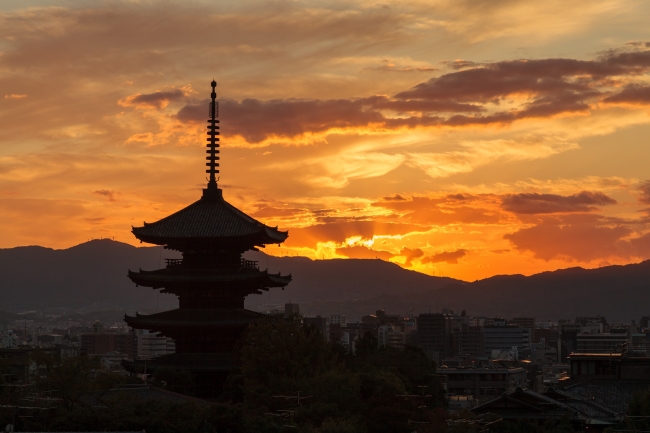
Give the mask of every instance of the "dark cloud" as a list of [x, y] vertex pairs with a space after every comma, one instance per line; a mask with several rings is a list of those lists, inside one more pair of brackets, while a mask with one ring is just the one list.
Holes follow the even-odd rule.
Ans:
[[444, 252], [439, 253], [432, 256], [428, 256], [421, 260], [423, 264], [430, 263], [437, 263], [444, 262], [450, 264], [458, 264], [458, 260], [466, 256], [467, 255], [467, 251], [463, 249], [459, 249], [454, 251]]
[[120, 100], [119, 104], [123, 106], [142, 106], [154, 108], [163, 108], [171, 101], [182, 99], [185, 95], [181, 90], [177, 89], [163, 92], [159, 91], [149, 94], [140, 94], [132, 95]]
[[456, 70], [460, 70], [479, 67], [484, 64], [475, 62], [459, 59], [452, 61], [446, 61], [440, 62], [447, 67]]
[[407, 200], [407, 199], [398, 194], [393, 195], [395, 196], [390, 196], [382, 197], [383, 200], [388, 201], [403, 201]]
[[405, 66], [401, 67], [394, 64], [388, 63], [383, 65], [374, 67], [368, 67], [363, 69], [367, 71], [382, 72], [392, 72], [405, 73], [428, 72], [434, 72], [439, 69], [432, 67], [419, 67]]
[[650, 104], [650, 86], [644, 86], [636, 84], [625, 86], [622, 91], [604, 99], [604, 102], [609, 103], [618, 103], [639, 104], [643, 105], [646, 104]]
[[175, 89], [175, 90], [163, 92], [159, 91], [149, 94], [140, 94], [136, 96], [132, 99], [132, 102], [138, 104], [142, 104], [159, 107], [165, 103], [173, 100], [177, 100], [183, 98], [184, 94], [181, 90]]
[[[444, 118], [435, 116], [421, 115], [404, 118], [389, 118], [378, 110], [391, 110], [399, 113], [462, 112], [472, 112], [481, 111], [480, 107], [448, 101], [395, 101], [383, 96], [350, 100], [343, 99], [333, 100], [290, 99], [263, 101], [255, 99], [245, 99], [240, 102], [228, 99], [220, 101], [220, 116], [224, 123], [223, 133], [242, 136], [249, 143], [258, 143], [271, 137], [290, 138], [310, 133], [320, 133], [335, 129], [343, 129], [375, 126], [389, 129], [403, 127], [429, 126], [443, 123]], [[208, 100], [205, 101], [184, 106], [176, 115], [177, 119], [183, 122], [199, 123], [206, 119]]]
[[[449, 99], [428, 100], [420, 99], [393, 99], [383, 96], [376, 96], [358, 100], [371, 109], [376, 110], [391, 110], [398, 113], [473, 113], [484, 111], [484, 109], [479, 105], [467, 103], [463, 103]], [[398, 126], [400, 119], [386, 119], [387, 124], [393, 123]], [[411, 122], [416, 119], [410, 119]]]
[[106, 221], [106, 218], [104, 217], [96, 217], [94, 218], [84, 218], [83, 220], [90, 224], [95, 225], [100, 224]]
[[509, 194], [504, 196], [502, 202], [502, 208], [509, 211], [520, 214], [543, 214], [556, 213], [579, 212], [586, 212], [596, 210], [596, 205], [610, 205], [618, 203], [615, 200], [600, 192], [595, 192], [583, 191], [579, 193], [569, 196], [564, 196], [553, 194], [523, 193], [517, 194]]
[[[264, 140], [271, 136], [288, 137], [300, 136], [307, 133], [319, 133], [335, 128], [348, 128], [383, 123], [385, 119], [379, 112], [366, 110], [362, 101], [346, 100], [306, 100], [294, 99], [263, 101], [255, 99], [245, 99], [240, 102], [227, 99], [220, 101], [220, 112], [225, 126], [224, 133], [242, 136], [249, 142], [256, 143]], [[177, 114], [178, 119], [185, 122], [203, 122], [207, 115], [208, 100], [200, 104], [184, 106]]]
[[110, 201], [116, 201], [115, 195], [116, 195], [115, 191], [108, 190], [104, 189], [99, 190], [93, 191], [93, 194], [96, 194], [102, 196], [106, 198]]
[[[569, 59], [518, 60], [480, 64], [472, 64], [465, 61], [457, 65], [456, 71], [435, 78], [392, 96], [379, 95], [356, 99], [317, 100], [311, 99], [288, 99], [264, 101], [255, 99], [245, 99], [240, 102], [226, 99], [221, 102], [223, 118], [228, 126], [224, 133], [242, 136], [249, 142], [256, 143], [272, 137], [288, 138], [346, 128], [369, 128], [385, 129], [443, 126], [463, 127], [476, 125], [507, 124], [523, 119], [552, 117], [560, 114], [588, 112], [597, 101], [647, 103], [650, 97], [649, 87], [628, 86], [621, 93], [604, 97], [600, 87], [612, 77], [633, 77], [650, 70], [650, 50], [632, 52], [618, 51], [608, 53], [597, 59], [589, 61]], [[177, 118], [184, 122], [202, 122], [205, 118], [207, 101], [200, 103], [188, 104], [177, 113]], [[513, 98], [525, 99], [513, 109], [486, 114], [490, 104], [496, 106]]]
[[422, 250], [418, 248], [417, 249], [413, 249], [406, 247], [405, 247], [400, 250], [399, 255], [399, 256], [403, 256], [406, 258], [405, 265], [406, 266], [411, 266], [412, 262], [414, 259], [422, 257], [424, 254]]
[[644, 48], [642, 47], [650, 48], [650, 42], [642, 41], [629, 41], [631, 42], [627, 42], [625, 45], [631, 46], [637, 48]]
[[448, 200], [449, 199], [453, 201], [470, 201], [475, 199], [475, 197], [468, 194], [458, 193], [456, 194], [450, 194], [446, 196]]
[[591, 92], [591, 86], [595, 80], [611, 76], [635, 75], [650, 69], [650, 51], [615, 53], [593, 61], [566, 59], [520, 60], [490, 63], [480, 67], [447, 74], [416, 86], [410, 90], [396, 94], [395, 99], [424, 99], [428, 100], [449, 99], [457, 101], [475, 101], [490, 102], [510, 95], [523, 94], [548, 95], [557, 92]]

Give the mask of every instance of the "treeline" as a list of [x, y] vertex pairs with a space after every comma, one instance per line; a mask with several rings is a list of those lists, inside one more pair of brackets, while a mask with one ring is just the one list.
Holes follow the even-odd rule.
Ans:
[[[298, 320], [252, 324], [241, 344], [237, 366], [226, 382], [220, 400], [211, 404], [176, 403], [160, 400], [138, 400], [126, 393], [103, 393], [125, 383], [142, 383], [141, 379], [108, 373], [97, 374], [99, 366], [96, 360], [84, 357], [61, 360], [45, 354], [36, 355], [34, 365], [41, 366], [31, 372], [32, 389], [2, 382], [0, 398], [0, 426], [14, 423], [15, 431], [146, 431], [150, 433], [185, 432], [219, 433], [224, 432], [376, 433], [425, 432], [471, 433], [487, 430], [485, 423], [498, 420], [491, 418], [477, 419], [470, 411], [451, 418], [446, 410], [445, 393], [432, 362], [421, 349], [409, 345], [402, 351], [390, 348], [378, 349], [376, 338], [369, 332], [358, 341], [355, 354], [350, 354], [340, 345], [326, 342], [315, 328], [304, 328]], [[489, 425], [489, 432], [515, 433], [520, 432], [571, 432], [568, 419], [558, 423], [541, 423], [521, 421], [516, 423], [498, 422]], [[150, 384], [171, 391], [190, 394], [195, 378], [183, 371], [161, 370], [154, 372]], [[630, 415], [650, 416], [650, 393], [636, 397], [630, 408]], [[41, 401], [49, 396], [59, 399], [50, 409], [28, 410], [24, 406], [49, 406]], [[635, 425], [646, 418], [630, 418], [624, 427], [650, 429], [647, 425]], [[8, 367], [0, 361], [0, 371]]]
[[[325, 341], [317, 329], [303, 327], [298, 319], [276, 323], [264, 322], [251, 325], [241, 344], [237, 366], [226, 382], [221, 398], [212, 405], [189, 403], [180, 404], [161, 401], [138, 401], [124, 394], [108, 393], [103, 397], [100, 392], [128, 382], [137, 383], [141, 379], [106, 373], [96, 375], [99, 366], [95, 360], [85, 357], [60, 360], [44, 354], [37, 355], [34, 362], [42, 367], [33, 372], [31, 381], [39, 392], [57, 390], [52, 395], [59, 399], [55, 408], [46, 410], [17, 410], [24, 416], [16, 418], [16, 410], [6, 406], [20, 406], [26, 395], [19, 387], [3, 386], [0, 426], [15, 423], [15, 431], [98, 431], [205, 432], [412, 432], [419, 426], [445, 425], [444, 392], [433, 363], [421, 349], [409, 346], [403, 351], [387, 348], [378, 350], [376, 338], [370, 333], [362, 337], [353, 356], [343, 346]], [[160, 370], [153, 373], [151, 384], [176, 392], [190, 394], [194, 378], [185, 371]], [[84, 397], [90, 393], [100, 394], [99, 403], [89, 404]]]

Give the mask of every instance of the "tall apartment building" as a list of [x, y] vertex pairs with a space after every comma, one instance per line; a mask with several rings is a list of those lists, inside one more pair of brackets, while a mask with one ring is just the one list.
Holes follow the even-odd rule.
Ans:
[[402, 350], [407, 343], [408, 336], [407, 332], [401, 330], [399, 326], [389, 325], [383, 325], [378, 328], [378, 347], [391, 347]]
[[430, 313], [428, 314], [420, 314], [416, 320], [416, 330], [415, 341], [417, 345], [421, 347], [426, 351], [431, 351], [438, 352], [440, 358], [451, 356], [452, 319], [450, 315], [438, 313]]
[[336, 325], [345, 326], [346, 324], [346, 316], [344, 315], [331, 315], [330, 318], [330, 325]]
[[485, 336], [485, 354], [490, 357], [493, 350], [504, 351], [508, 351], [515, 347], [517, 348], [517, 352], [520, 353], [530, 350], [531, 340], [531, 329], [512, 326], [490, 326], [484, 328]]
[[[132, 357], [137, 354], [133, 350], [133, 341], [134, 335], [131, 333], [99, 332], [80, 333], [80, 346], [82, 354], [97, 355], [105, 354], [109, 352], [118, 352], [126, 355]], [[94, 326], [93, 329], [102, 329]]]
[[391, 314], [387, 314], [386, 310], [381, 309], [376, 311], [376, 316], [378, 320], [381, 325], [389, 324], [394, 325], [398, 325], [402, 322], [402, 318], [398, 315]]
[[299, 304], [295, 303], [287, 303], [285, 304], [284, 317], [286, 318], [290, 318], [294, 316], [295, 315], [299, 314]]
[[484, 356], [485, 352], [485, 331], [483, 327], [463, 327], [459, 334], [458, 342], [459, 340], [458, 354], [476, 356]]
[[328, 317], [315, 316], [317, 317], [307, 317], [303, 318], [303, 325], [306, 327], [314, 326], [321, 332], [325, 339], [329, 341], [330, 335], [330, 322]]

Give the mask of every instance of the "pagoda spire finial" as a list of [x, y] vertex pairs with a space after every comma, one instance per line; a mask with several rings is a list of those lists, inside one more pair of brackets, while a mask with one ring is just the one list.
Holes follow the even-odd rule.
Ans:
[[208, 190], [217, 190], [218, 188], [216, 174], [219, 174], [219, 149], [220, 145], [219, 140], [219, 135], [218, 104], [216, 101], [216, 88], [217, 84], [214, 78], [211, 83], [212, 90], [211, 95], [211, 102], [209, 107], [208, 132], [207, 144], [208, 150], [205, 152], [209, 155], [206, 158], [207, 161], [206, 166], [209, 168], [205, 171], [210, 175], [207, 187]]

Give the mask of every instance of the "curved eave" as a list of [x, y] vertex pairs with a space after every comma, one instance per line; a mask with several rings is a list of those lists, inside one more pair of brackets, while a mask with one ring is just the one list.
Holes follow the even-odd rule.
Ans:
[[207, 310], [176, 310], [148, 315], [141, 315], [137, 312], [135, 316], [124, 315], [124, 320], [129, 326], [136, 329], [173, 328], [214, 328], [238, 326], [246, 326], [251, 323], [260, 320], [267, 320], [273, 317], [263, 314], [248, 310], [239, 310], [209, 309]]
[[271, 274], [266, 271], [251, 273], [227, 274], [194, 272], [169, 272], [166, 270], [133, 272], [129, 270], [128, 277], [136, 284], [140, 286], [160, 288], [158, 287], [164, 287], [168, 284], [191, 283], [255, 283], [257, 280], [262, 287], [284, 287], [291, 282], [292, 278], [291, 274], [287, 275], [275, 274]]
[[255, 246], [262, 246], [266, 244], [280, 243], [286, 240], [288, 233], [268, 226], [251, 217], [224, 200], [220, 190], [205, 194], [201, 199], [174, 213], [154, 223], [146, 223], [141, 227], [132, 227], [132, 233], [141, 241], [160, 245], [181, 244], [192, 242], [203, 242], [219, 244], [235, 241], [240, 242], [248, 242], [253, 241]]
[[288, 237], [288, 231], [283, 232], [276, 229], [264, 226], [256, 233], [238, 236], [200, 237], [194, 237], [190, 236], [184, 237], [166, 236], [147, 233], [143, 230], [137, 230], [144, 227], [133, 227], [132, 232], [137, 239], [143, 242], [156, 245], [169, 245], [173, 247], [175, 245], [194, 244], [221, 245], [228, 244], [245, 246], [244, 250], [250, 249], [254, 246], [259, 247], [263, 247], [269, 244], [279, 244], [284, 242]]

